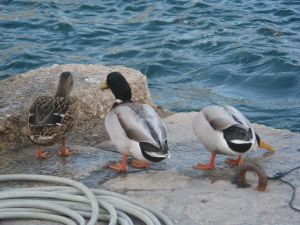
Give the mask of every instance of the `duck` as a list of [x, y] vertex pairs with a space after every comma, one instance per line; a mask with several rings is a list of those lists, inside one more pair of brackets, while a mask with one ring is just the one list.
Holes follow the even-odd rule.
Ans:
[[36, 147], [35, 155], [37, 159], [46, 159], [50, 157], [49, 153], [42, 150], [40, 146], [50, 146], [60, 142], [62, 147], [59, 151], [59, 156], [69, 156], [74, 152], [66, 147], [66, 139], [71, 132], [77, 117], [76, 97], [70, 96], [74, 82], [72, 72], [62, 72], [60, 76], [55, 96], [38, 96], [31, 105], [28, 113], [27, 134], [29, 139]]
[[100, 85], [101, 90], [110, 89], [115, 98], [114, 102], [110, 110], [105, 117], [105, 127], [113, 143], [122, 155], [122, 161], [108, 165], [110, 168], [119, 172], [127, 172], [128, 168], [127, 163], [128, 156], [132, 157], [132, 166], [136, 168], [149, 168], [150, 162], [159, 162], [169, 157], [169, 149], [167, 139], [167, 132], [164, 124], [155, 110], [149, 105], [132, 101], [132, 96], [131, 87], [123, 75], [120, 72], [114, 71], [107, 75], [106, 81]]
[[237, 109], [231, 106], [212, 105], [204, 107], [201, 111], [197, 113], [193, 121], [193, 130], [199, 141], [205, 146], [207, 150], [211, 152], [211, 159], [209, 164], [199, 164], [193, 167], [194, 169], [207, 170], [211, 170], [215, 169], [215, 163], [216, 155], [220, 154], [239, 157], [236, 159], [226, 159], [226, 164], [240, 166], [243, 161], [242, 155], [250, 151], [257, 150], [258, 148], [262, 148], [272, 152], [275, 152], [274, 148], [263, 141], [255, 131], [254, 128], [248, 119]]

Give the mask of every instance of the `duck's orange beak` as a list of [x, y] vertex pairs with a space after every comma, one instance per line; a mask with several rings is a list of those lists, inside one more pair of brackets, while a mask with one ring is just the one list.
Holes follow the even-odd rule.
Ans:
[[269, 151], [275, 152], [275, 149], [271, 146], [265, 143], [264, 141], [260, 140], [260, 142], [259, 147], [265, 149]]
[[109, 88], [106, 82], [105, 82], [101, 84], [100, 85], [100, 89], [103, 90], [108, 89]]

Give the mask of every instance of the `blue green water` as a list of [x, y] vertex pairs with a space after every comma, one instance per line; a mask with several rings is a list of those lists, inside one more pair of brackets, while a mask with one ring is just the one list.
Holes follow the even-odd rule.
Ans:
[[0, 80], [28, 70], [57, 63], [101, 63], [107, 65], [119, 64], [135, 68], [142, 71], [148, 77], [151, 93], [155, 102], [171, 110], [178, 111], [197, 110], [208, 104], [229, 104], [237, 107], [248, 116], [251, 121], [299, 132], [300, 126], [300, 0], [231, 0], [212, 0], [194, 1], [190, 0], [174, 1], [169, 0], [159, 1], [112, 1], [70, 0], [58, 1], [24, 1], [16, 0], [12, 1], [0, 0]]

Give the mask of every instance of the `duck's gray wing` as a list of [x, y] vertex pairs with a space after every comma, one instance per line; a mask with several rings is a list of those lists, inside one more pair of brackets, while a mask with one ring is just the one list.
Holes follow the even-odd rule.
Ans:
[[207, 107], [202, 110], [205, 118], [210, 125], [214, 130], [218, 130], [221, 131], [226, 129], [232, 126], [232, 125], [236, 125], [237, 123], [231, 115], [232, 114], [229, 114], [225, 108], [221, 106], [211, 106]]
[[227, 106], [229, 105], [225, 106], [224, 107], [224, 108], [232, 117], [236, 122], [247, 129], [251, 128], [252, 130], [252, 126], [250, 122], [240, 111], [235, 108], [231, 106]]
[[213, 129], [223, 132], [223, 136], [230, 148], [234, 151], [241, 153], [243, 153], [249, 150], [253, 144], [255, 135], [251, 124], [243, 115], [243, 114], [233, 107], [229, 106], [212, 106], [205, 110], [204, 115], [207, 120]]
[[168, 150], [167, 135], [166, 127], [165, 126], [161, 119], [154, 109], [150, 106], [145, 104], [143, 104], [143, 110], [145, 115], [145, 119], [151, 132], [152, 137], [154, 138], [156, 142], [160, 145], [163, 150], [166, 151]]
[[256, 137], [254, 129], [252, 125], [248, 119], [238, 110], [235, 108], [231, 106], [224, 106], [228, 113], [230, 113], [232, 117], [237, 123], [229, 133], [229, 131], [227, 132], [228, 134], [227, 138], [233, 140], [240, 140], [241, 143], [247, 143], [245, 142], [251, 143], [251, 146], [256, 141]]
[[117, 106], [114, 109], [120, 123], [126, 134], [130, 139], [140, 142], [149, 143], [157, 147], [162, 149], [167, 148], [167, 137], [166, 130], [162, 122], [156, 112], [149, 106], [145, 104], [133, 103], [128, 103]]

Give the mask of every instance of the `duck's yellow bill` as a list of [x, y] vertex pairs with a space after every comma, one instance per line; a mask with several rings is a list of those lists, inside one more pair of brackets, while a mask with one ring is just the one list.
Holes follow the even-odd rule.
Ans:
[[103, 90], [108, 89], [109, 88], [106, 82], [105, 82], [101, 84], [100, 85], [100, 89]]
[[270, 151], [274, 152], [275, 150], [273, 147], [265, 143], [264, 141], [260, 140], [260, 143], [259, 147]]

